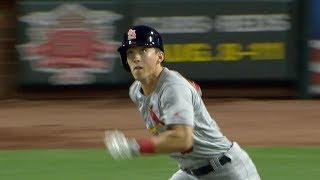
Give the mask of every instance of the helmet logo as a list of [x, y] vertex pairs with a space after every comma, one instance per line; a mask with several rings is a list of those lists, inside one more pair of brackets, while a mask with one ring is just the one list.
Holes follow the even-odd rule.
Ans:
[[135, 30], [129, 29], [128, 34], [127, 32], [128, 36], [128, 40], [136, 39], [136, 35]]

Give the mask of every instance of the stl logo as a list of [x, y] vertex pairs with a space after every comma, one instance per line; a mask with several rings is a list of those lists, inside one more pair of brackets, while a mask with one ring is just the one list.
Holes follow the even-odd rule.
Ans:
[[128, 40], [136, 39], [136, 35], [135, 30], [130, 29], [127, 34], [128, 34]]

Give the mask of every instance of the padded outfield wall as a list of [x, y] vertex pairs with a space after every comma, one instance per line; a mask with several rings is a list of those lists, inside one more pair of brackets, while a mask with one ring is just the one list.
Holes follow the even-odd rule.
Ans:
[[[212, 84], [235, 85], [241, 87], [246, 84], [269, 87], [280, 84], [286, 88], [284, 92], [291, 96], [305, 97], [309, 92], [306, 86], [310, 84], [307, 64], [306, 41], [309, 37], [304, 34], [307, 28], [304, 23], [306, 16], [305, 4], [297, 0], [260, 0], [196, 1], [181, 0], [173, 2], [165, 0], [154, 2], [140, 0], [128, 1], [83, 1], [55, 1], [23, 0], [15, 3], [14, 11], [8, 11], [17, 14], [16, 25], [6, 32], [16, 35], [11, 43], [1, 43], [6, 48], [5, 52], [10, 52], [11, 57], [1, 57], [1, 63], [6, 59], [13, 59], [3, 68], [9, 71], [14, 81], [2, 78], [4, 83], [13, 82], [15, 86], [10, 86], [9, 91], [15, 91], [17, 87], [29, 87], [34, 88], [43, 87], [50, 89], [70, 87], [77, 91], [83, 87], [87, 89], [126, 87], [132, 80], [122, 68], [116, 49], [120, 43], [122, 35], [129, 25], [140, 24], [145, 24], [153, 26], [163, 34], [165, 44], [166, 58], [165, 66], [177, 70], [186, 76], [199, 82], [207, 88]], [[15, 20], [11, 19], [11, 24], [15, 24]], [[16, 44], [14, 49], [12, 42]]]
[[180, 72], [186, 76], [197, 81], [207, 82], [224, 81], [297, 81], [297, 45], [295, 41], [298, 37], [296, 17], [298, 12], [297, 3], [291, 0], [273, 1], [216, 1], [159, 1], [155, 2], [136, 0], [134, 1], [72, 1], [68, 3], [60, 1], [19, 1], [17, 5], [18, 20], [17, 47], [21, 67], [20, 84], [28, 86], [37, 85], [59, 86], [80, 85], [102, 85], [109, 86], [128, 83], [132, 80], [122, 69], [119, 57], [115, 50], [120, 43], [122, 35], [129, 25], [138, 24], [147, 24], [159, 30], [163, 35], [165, 45], [166, 61], [165, 65]]

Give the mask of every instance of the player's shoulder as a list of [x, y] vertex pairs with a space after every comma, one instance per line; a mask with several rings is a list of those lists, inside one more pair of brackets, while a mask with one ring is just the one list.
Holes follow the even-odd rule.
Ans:
[[195, 92], [201, 96], [202, 95], [200, 87], [197, 83], [193, 81], [188, 79], [178, 72], [173, 70], [170, 70], [166, 73], [168, 73], [167, 77], [162, 89], [163, 91], [168, 90], [181, 92], [184, 91], [190, 91], [193, 93], [194, 90], [196, 90]]
[[168, 70], [167, 73], [166, 80], [164, 84], [165, 87], [168, 88], [179, 88], [183, 87], [188, 88], [189, 83], [188, 82], [179, 72], [172, 70]]
[[135, 80], [130, 86], [129, 90], [132, 91], [136, 90], [136, 89], [141, 87], [141, 85], [139, 81]]
[[137, 97], [139, 94], [141, 86], [141, 83], [140, 82], [136, 80], [137, 81], [134, 81], [131, 85], [129, 89], [129, 95], [132, 101], [135, 102], [137, 101]]
[[180, 91], [187, 90], [189, 88], [188, 83], [184, 77], [179, 73], [178, 72], [173, 70], [168, 70], [167, 68], [166, 72], [166, 76], [163, 83], [160, 91], [162, 92], [170, 90], [171, 91]]

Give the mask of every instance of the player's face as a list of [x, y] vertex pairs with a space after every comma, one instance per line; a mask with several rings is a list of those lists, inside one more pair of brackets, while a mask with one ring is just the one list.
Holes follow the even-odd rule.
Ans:
[[131, 72], [135, 79], [140, 80], [144, 80], [153, 75], [156, 73], [158, 68], [161, 67], [161, 62], [163, 59], [163, 53], [154, 48], [147, 47], [143, 46], [136, 46], [129, 48], [126, 53], [127, 57], [127, 61], [131, 70]]

